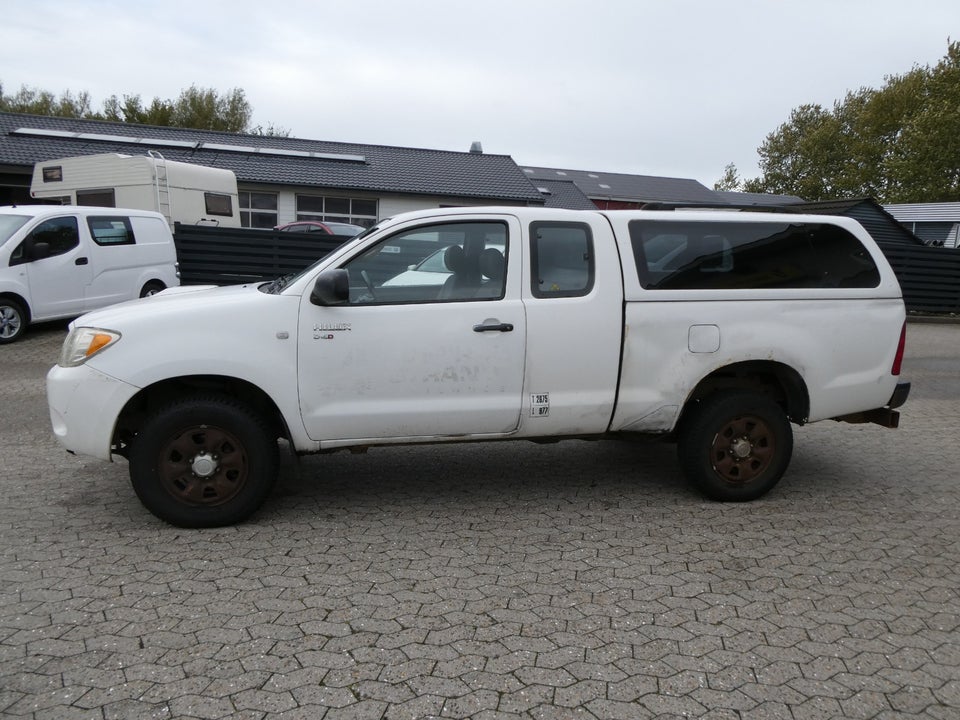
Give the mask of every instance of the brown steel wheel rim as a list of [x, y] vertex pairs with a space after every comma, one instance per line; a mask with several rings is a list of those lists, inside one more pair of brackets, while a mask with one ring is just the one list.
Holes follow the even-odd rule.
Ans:
[[744, 485], [755, 479], [769, 467], [776, 453], [777, 441], [774, 433], [769, 424], [760, 417], [746, 415], [732, 419], [723, 425], [714, 438], [710, 449], [712, 466], [721, 478], [728, 483], [735, 485]]
[[221, 428], [205, 425], [198, 425], [186, 429], [171, 437], [161, 450], [158, 467], [161, 486], [172, 496], [181, 503], [193, 506], [216, 506], [230, 501], [242, 490], [248, 479], [248, 460], [242, 444], [233, 434]]

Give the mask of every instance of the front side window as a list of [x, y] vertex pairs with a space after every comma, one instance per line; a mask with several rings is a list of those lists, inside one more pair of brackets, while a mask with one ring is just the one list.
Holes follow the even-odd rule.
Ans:
[[629, 224], [634, 257], [641, 286], [647, 289], [783, 289], [810, 288], [859, 288], [878, 287], [880, 280], [879, 272], [870, 254], [858, 239], [842, 227], [826, 223], [754, 222], [682, 222], [635, 220]]
[[579, 223], [536, 222], [531, 224], [530, 234], [531, 250], [531, 290], [534, 297], [543, 298], [576, 297], [588, 294], [592, 290], [594, 279], [594, 262], [592, 236], [589, 226]]
[[33, 260], [60, 255], [68, 252], [79, 245], [79, 235], [77, 219], [73, 217], [62, 217], [47, 220], [41, 223], [29, 233], [11, 254], [10, 265], [22, 264]]
[[87, 222], [91, 236], [96, 244], [103, 246], [108, 245], [134, 244], [136, 240], [128, 217], [88, 217]]
[[343, 265], [350, 274], [350, 304], [410, 303], [491, 300], [504, 297], [507, 250], [507, 227], [502, 222], [477, 221], [423, 226], [397, 233]]

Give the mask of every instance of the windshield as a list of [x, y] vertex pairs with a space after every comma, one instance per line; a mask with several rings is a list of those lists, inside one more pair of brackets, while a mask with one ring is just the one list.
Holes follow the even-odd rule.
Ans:
[[[297, 273], [290, 274], [279, 277], [274, 280], [261, 284], [258, 289], [262, 292], [269, 294], [279, 294], [286, 287], [314, 269], [318, 265], [325, 260], [326, 256], [323, 256], [307, 267]], [[353, 243], [379, 229], [376, 225], [375, 225], [345, 242], [349, 243]]]
[[29, 220], [31, 216], [13, 215], [0, 215], [0, 247]]

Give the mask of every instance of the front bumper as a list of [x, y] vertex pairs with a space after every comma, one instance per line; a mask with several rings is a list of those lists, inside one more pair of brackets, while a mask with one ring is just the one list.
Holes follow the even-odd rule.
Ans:
[[55, 365], [49, 372], [46, 380], [48, 405], [54, 435], [62, 446], [71, 452], [111, 461], [111, 449], [113, 433], [118, 416], [128, 401], [138, 392], [139, 388], [99, 372], [86, 365], [66, 368]]

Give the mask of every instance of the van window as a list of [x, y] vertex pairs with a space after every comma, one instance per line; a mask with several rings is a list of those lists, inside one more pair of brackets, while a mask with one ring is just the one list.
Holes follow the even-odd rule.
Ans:
[[77, 205], [85, 206], [104, 207], [116, 207], [115, 195], [115, 191], [112, 189], [90, 190], [79, 190], [76, 192], [77, 200]]
[[87, 221], [91, 236], [96, 244], [103, 246], [109, 245], [135, 244], [135, 239], [129, 218], [120, 216], [100, 216], [96, 217], [90, 216]]
[[212, 215], [232, 217], [233, 213], [232, 206], [232, 197], [229, 195], [205, 192], [204, 195], [206, 213]]
[[530, 227], [531, 259], [531, 291], [534, 297], [545, 298], [573, 297], [586, 295], [592, 290], [594, 279], [594, 262], [591, 231], [588, 225], [580, 223], [554, 222], [533, 222]]
[[830, 224], [792, 224], [788, 222], [681, 222], [634, 220], [629, 225], [634, 256], [641, 286], [647, 289], [732, 289], [857, 288], [878, 287], [880, 280], [879, 272], [869, 253], [859, 240], [844, 228]]
[[79, 235], [77, 219], [71, 216], [66, 217], [52, 218], [41, 223], [30, 232], [11, 254], [10, 266], [31, 262], [35, 256], [33, 250], [37, 244], [47, 244], [46, 257], [57, 256], [68, 252], [79, 245]]

